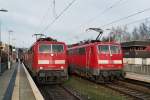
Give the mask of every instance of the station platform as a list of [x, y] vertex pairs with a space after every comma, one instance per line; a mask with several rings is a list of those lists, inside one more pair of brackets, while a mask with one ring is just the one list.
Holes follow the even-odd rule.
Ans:
[[35, 84], [30, 75], [26, 69], [24, 65], [25, 64], [19, 63], [14, 63], [11, 67], [11, 69], [6, 71], [6, 73], [5, 71], [1, 77], [0, 75], [0, 100], [43, 100], [43, 98]]
[[10, 70], [6, 70], [2, 75], [1, 73], [0, 80], [0, 100], [2, 100], [4, 98], [5, 92], [6, 91], [9, 84], [9, 82], [13, 73], [15, 68], [17, 65], [17, 63], [16, 63], [12, 65]]
[[144, 75], [130, 72], [126, 72], [126, 74], [125, 78], [136, 80], [145, 82], [150, 83], [150, 75]]

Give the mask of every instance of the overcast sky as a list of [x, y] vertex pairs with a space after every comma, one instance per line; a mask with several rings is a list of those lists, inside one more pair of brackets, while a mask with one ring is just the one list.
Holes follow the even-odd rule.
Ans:
[[[63, 41], [67, 43], [68, 44], [75, 43], [81, 40], [92, 38], [94, 39], [98, 34], [99, 33], [93, 32], [85, 32], [85, 28], [86, 29], [90, 27], [99, 27], [106, 24], [118, 19], [132, 14], [141, 11], [145, 9], [150, 8], [150, 0], [76, 0], [70, 8], [52, 25], [49, 29], [44, 31], [43, 34], [58, 39], [59, 41]], [[8, 10], [8, 13], [0, 12], [0, 19], [2, 23], [2, 41], [7, 43], [8, 39], [8, 32], [9, 30], [13, 30], [12, 34], [11, 35], [11, 40], [16, 46], [25, 47], [30, 47], [32, 43], [36, 40], [35, 39], [32, 35], [40, 32], [50, 23], [54, 20], [55, 16], [61, 14], [59, 13], [73, 0], [55, 0], [55, 11], [56, 15], [55, 15], [53, 11], [54, 11], [54, 7], [53, 2], [54, 0], [0, 0], [0, 9], [3, 8]], [[150, 10], [135, 16], [119, 22], [102, 28], [103, 29], [111, 28], [113, 26], [122, 25], [141, 19], [148, 17], [150, 17]], [[128, 26], [129, 29], [134, 27], [135, 26], [139, 25], [140, 22]], [[118, 2], [117, 4], [110, 9], [103, 12], [105, 9], [111, 7], [114, 3]], [[106, 30], [104, 34], [108, 34]]]

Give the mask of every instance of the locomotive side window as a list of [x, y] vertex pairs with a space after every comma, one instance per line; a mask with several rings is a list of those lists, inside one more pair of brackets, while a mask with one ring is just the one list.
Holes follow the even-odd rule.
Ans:
[[116, 54], [120, 53], [120, 47], [118, 46], [110, 46], [110, 49], [112, 54]]
[[47, 45], [41, 44], [39, 47], [39, 52], [42, 53], [50, 53], [51, 51], [51, 45]]
[[100, 53], [109, 53], [109, 46], [107, 45], [99, 45], [98, 48]]
[[85, 54], [85, 48], [79, 48], [79, 54]]
[[68, 53], [70, 55], [74, 54], [73, 53], [73, 50], [69, 50]]
[[73, 53], [74, 55], [78, 55], [79, 54], [79, 50], [80, 49], [77, 48], [73, 49]]
[[52, 52], [63, 52], [64, 50], [64, 46], [60, 44], [53, 44], [52, 47]]

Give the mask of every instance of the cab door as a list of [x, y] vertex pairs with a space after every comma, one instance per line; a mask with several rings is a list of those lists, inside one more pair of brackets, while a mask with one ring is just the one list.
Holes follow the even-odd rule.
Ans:
[[94, 62], [93, 55], [93, 48], [94, 47], [90, 46], [87, 48], [86, 57], [86, 65], [87, 69], [89, 69], [93, 66], [92, 63]]

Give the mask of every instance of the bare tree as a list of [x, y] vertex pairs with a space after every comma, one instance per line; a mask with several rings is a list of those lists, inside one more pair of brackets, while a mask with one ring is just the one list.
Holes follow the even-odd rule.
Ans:
[[135, 27], [132, 32], [132, 40], [139, 40], [140, 36], [138, 32], [138, 29]]

